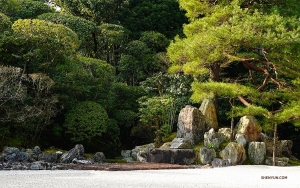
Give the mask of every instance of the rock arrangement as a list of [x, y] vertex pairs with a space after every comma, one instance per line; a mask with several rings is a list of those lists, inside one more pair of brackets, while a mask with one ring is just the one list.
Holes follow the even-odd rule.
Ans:
[[[195, 164], [197, 157], [204, 166], [211, 165], [211, 167], [223, 167], [242, 164], [245, 160], [249, 160], [253, 164], [261, 165], [259, 164], [273, 165], [272, 157], [273, 153], [273, 140], [262, 133], [262, 129], [257, 120], [252, 116], [243, 116], [237, 124], [233, 134], [229, 128], [218, 128], [216, 115], [216, 111], [213, 105], [213, 101], [205, 100], [199, 109], [188, 105], [182, 109], [178, 117], [177, 132], [177, 136], [171, 142], [165, 143], [159, 148], [155, 148], [153, 143], [141, 146], [137, 146], [131, 150], [121, 150], [121, 157], [128, 162], [144, 162], [163, 163], [187, 165]], [[37, 146], [32, 149], [24, 149], [20, 150], [14, 147], [5, 147], [0, 156], [0, 170], [49, 170], [68, 169], [67, 164], [96, 164], [105, 162], [105, 155], [101, 152], [97, 152], [92, 158], [86, 159], [83, 145], [78, 144], [73, 148], [65, 153], [58, 151], [48, 154], [42, 153], [40, 148]], [[292, 154], [293, 141], [289, 140], [280, 140], [276, 142], [275, 164], [278, 166], [287, 166], [290, 158], [296, 159]], [[203, 140], [204, 146], [197, 151], [191, 148], [193, 145]], [[231, 141], [231, 135], [235, 135], [235, 140]]]
[[[260, 164], [272, 165], [273, 147], [273, 139], [262, 133], [262, 128], [257, 120], [252, 116], [247, 115], [240, 118], [233, 133], [234, 139], [231, 141], [231, 132], [230, 128], [218, 128], [216, 111], [212, 100], [204, 100], [199, 110], [192, 106], [188, 105], [180, 111], [177, 127], [177, 135], [172, 142], [165, 143], [159, 148], [155, 148], [153, 144], [138, 146], [132, 150], [124, 150], [120, 153], [124, 159], [129, 162], [135, 161], [180, 164], [190, 165], [195, 162], [197, 157], [203, 165], [210, 165], [213, 167], [221, 167], [233, 165], [239, 165], [243, 163], [247, 160], [249, 164], [261, 165]], [[281, 140], [276, 142], [276, 160], [275, 164], [278, 166], [287, 166], [290, 157], [292, 159], [292, 150], [293, 142], [290, 140]], [[203, 139], [204, 146], [197, 151], [193, 151], [192, 146]]]
[[57, 151], [53, 153], [47, 154], [43, 154], [39, 146], [37, 146], [32, 149], [24, 149], [20, 150], [14, 147], [5, 147], [0, 156], [0, 170], [59, 170], [68, 169], [68, 164], [86, 164], [105, 163], [105, 155], [101, 152], [97, 152], [92, 158], [86, 159], [84, 156], [84, 148], [82, 144], [77, 144], [74, 148], [64, 153], [60, 151]]

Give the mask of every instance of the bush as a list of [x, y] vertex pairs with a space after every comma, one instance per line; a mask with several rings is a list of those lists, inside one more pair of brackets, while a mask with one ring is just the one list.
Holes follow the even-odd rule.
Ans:
[[66, 116], [66, 120], [64, 125], [66, 129], [66, 133], [70, 136], [70, 139], [74, 142], [92, 141], [91, 140], [92, 138], [102, 136], [102, 134], [107, 132], [107, 131], [109, 120], [108, 116], [104, 108], [99, 104], [95, 102], [89, 101], [84, 101], [86, 102], [81, 102], [77, 104], [74, 108], [69, 111]]

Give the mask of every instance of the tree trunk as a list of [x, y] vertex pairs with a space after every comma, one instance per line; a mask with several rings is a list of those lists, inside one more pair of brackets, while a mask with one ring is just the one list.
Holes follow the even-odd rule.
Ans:
[[277, 124], [275, 124], [274, 127], [274, 131], [273, 146], [273, 159], [272, 157], [273, 166], [276, 166], [276, 159], [275, 161], [276, 157], [275, 155], [276, 153], [276, 149], [277, 135]]
[[[233, 110], [231, 110], [231, 128], [230, 141], [233, 141], [234, 139], [234, 123]], [[230, 101], [232, 109], [234, 106], [234, 99], [231, 98]]]
[[220, 78], [220, 68], [221, 68], [219, 63], [215, 62], [217, 63], [213, 63], [209, 66], [210, 70], [210, 77], [212, 80], [213, 81], [218, 82]]

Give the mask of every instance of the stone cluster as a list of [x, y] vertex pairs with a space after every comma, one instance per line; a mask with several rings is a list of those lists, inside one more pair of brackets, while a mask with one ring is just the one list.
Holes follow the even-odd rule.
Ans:
[[[219, 128], [213, 100], [204, 100], [199, 109], [195, 107], [188, 105], [180, 111], [177, 127], [177, 135], [172, 142], [165, 143], [159, 148], [155, 148], [153, 144], [138, 146], [132, 150], [124, 150], [120, 153], [124, 159], [129, 162], [134, 161], [185, 164], [190, 164], [196, 161], [197, 155], [202, 165], [211, 165], [214, 167], [220, 167], [234, 165], [239, 165], [243, 163], [248, 159], [251, 164], [264, 164], [271, 165], [273, 161], [269, 159], [273, 154], [273, 140], [261, 132], [262, 128], [257, 120], [252, 116], [248, 115], [241, 117], [234, 130], [227, 128]], [[293, 144], [291, 140], [282, 140], [276, 142], [276, 165], [281, 166], [287, 166], [290, 157], [292, 157], [292, 146]], [[192, 146], [203, 140], [204, 146], [198, 151], [193, 151]]]
[[77, 144], [74, 148], [64, 153], [60, 151], [55, 152], [50, 154], [42, 153], [40, 148], [37, 146], [32, 149], [26, 149], [20, 150], [14, 147], [5, 147], [0, 156], [0, 170], [56, 170], [67, 169], [63, 164], [84, 164], [105, 163], [105, 155], [101, 152], [97, 152], [92, 158], [86, 159], [84, 156], [84, 148], [82, 144]]

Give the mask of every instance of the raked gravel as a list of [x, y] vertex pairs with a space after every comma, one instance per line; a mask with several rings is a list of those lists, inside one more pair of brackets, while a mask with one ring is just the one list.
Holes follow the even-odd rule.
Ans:
[[[96, 171], [84, 170], [80, 171], [76, 170], [58, 170], [48, 171], [44, 170], [34, 171], [0, 171], [0, 188], [6, 188], [16, 187], [23, 188], [95, 188], [157, 188], [193, 188], [197, 187], [214, 188], [294, 188], [300, 188], [300, 167], [277, 167], [260, 165], [252, 166], [241, 165], [237, 166], [218, 168], [196, 169], [157, 170], [118, 171]], [[272, 179], [261, 179], [263, 178], [274, 178]], [[283, 179], [275, 179], [277, 178], [285, 178]]]

